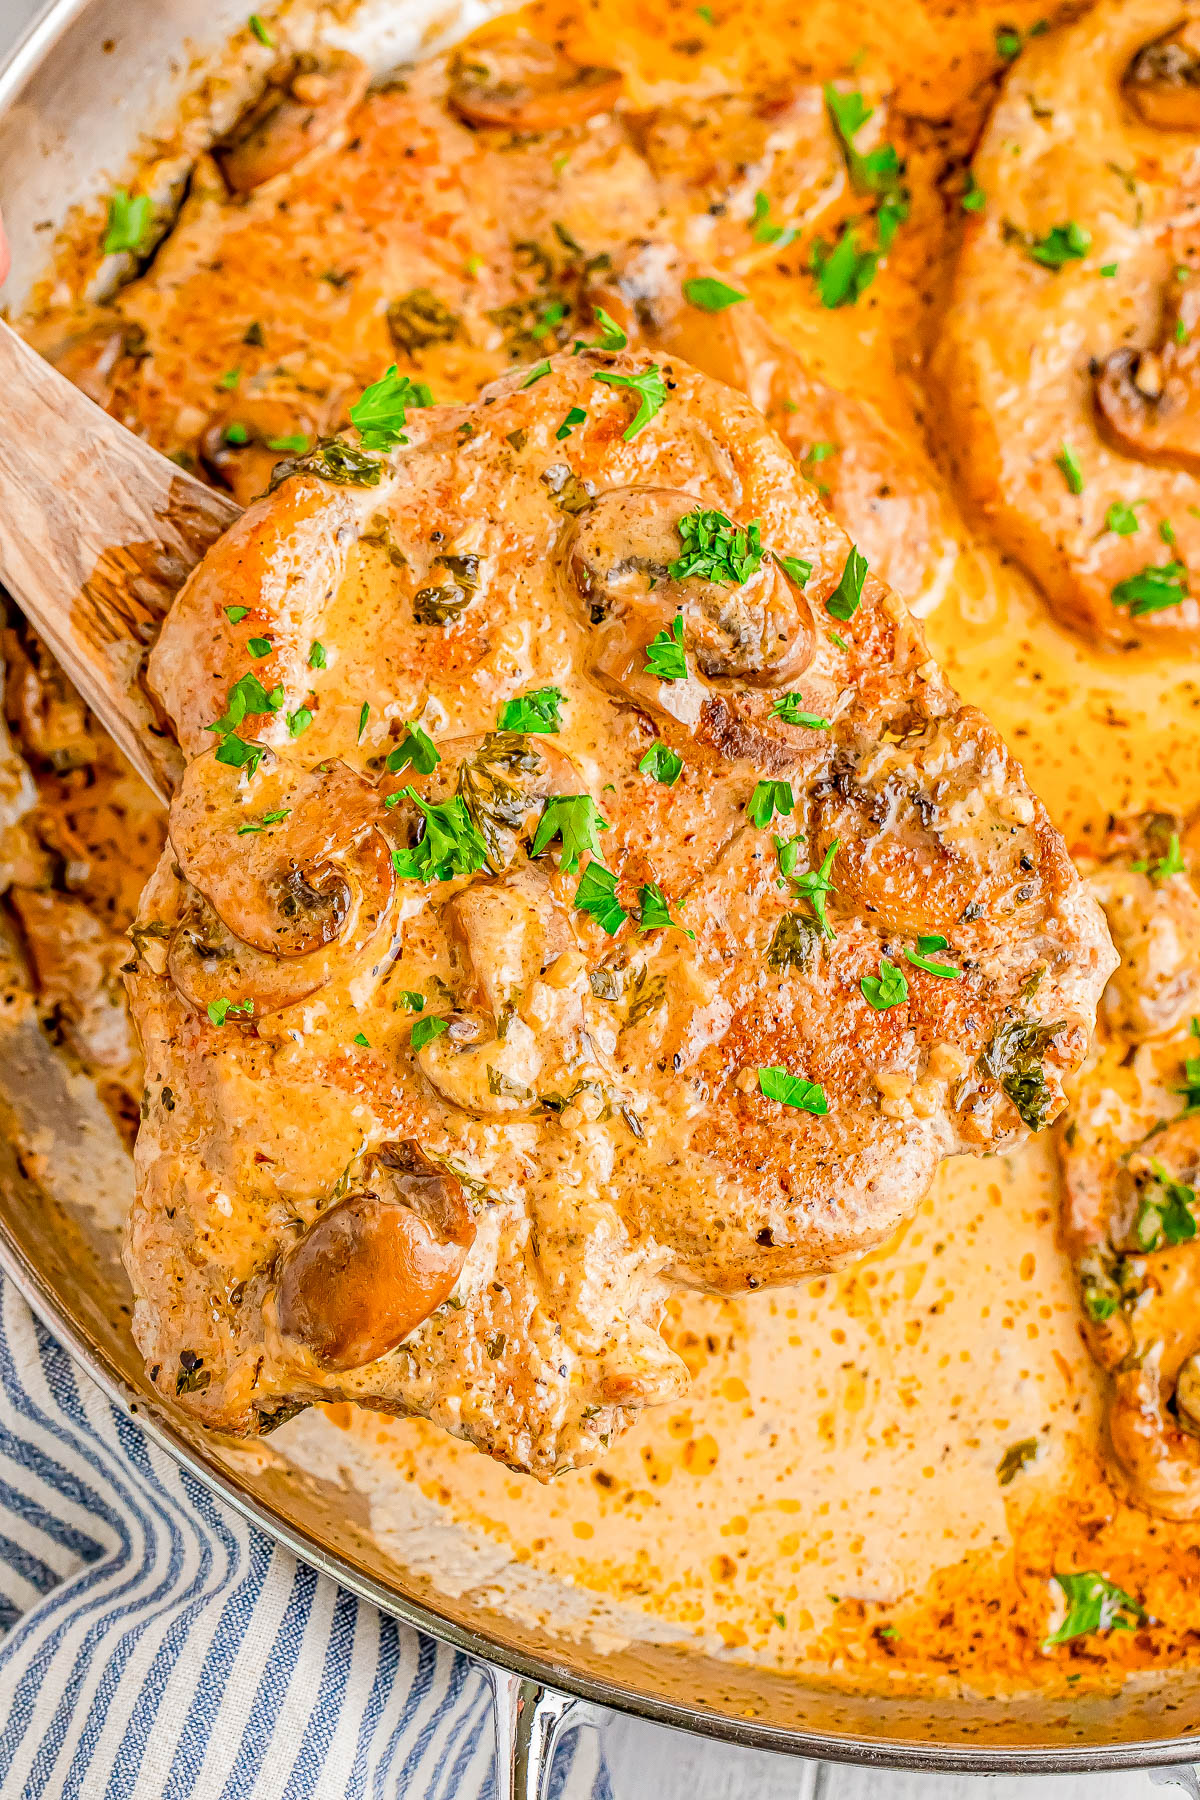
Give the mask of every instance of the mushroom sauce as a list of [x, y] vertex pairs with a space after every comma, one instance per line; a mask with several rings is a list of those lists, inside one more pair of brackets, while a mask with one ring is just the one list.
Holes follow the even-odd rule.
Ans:
[[[1189, 181], [1200, 143], [1169, 82], [1165, 126], [1127, 99], [1114, 198], [1060, 172], [1066, 148], [1012, 195], [1005, 174], [1044, 154], [1037, 132], [1083, 142], [1085, 99], [1055, 78], [1058, 67], [1125, 69], [1191, 12], [1135, 0], [1060, 20], [1025, 1], [1000, 7], [865, 1], [847, 40], [845, 9], [827, 1], [710, 5], [537, 5], [486, 28], [458, 54], [465, 109], [501, 105], [485, 126], [512, 129], [513, 212], [558, 179], [581, 215], [610, 220], [602, 251], [564, 224], [556, 242], [516, 245], [509, 221], [464, 207], [418, 70], [377, 82], [363, 105], [347, 70], [288, 65], [298, 131], [320, 103], [341, 111], [289, 203], [255, 215], [279, 282], [262, 285], [263, 246], [228, 229], [227, 206], [278, 174], [255, 119], [198, 165], [180, 215], [157, 248], [90, 220], [73, 234], [25, 329], [116, 416], [249, 502], [279, 462], [344, 424], [348, 403], [395, 358], [442, 401], [467, 402], [495, 376], [569, 344], [580, 281], [605, 280], [618, 237], [656, 242], [639, 180], [588, 138], [596, 104], [623, 107], [668, 199], [663, 240], [736, 294], [796, 357], [723, 336], [739, 300], [697, 309], [675, 351], [750, 392], [819, 492], [919, 616], [941, 670], [997, 726], [1085, 872], [1113, 853], [1110, 821], [1164, 815], [1162, 842], [1125, 857], [1147, 909], [1188, 878], [1188, 817], [1200, 800], [1200, 684], [1192, 673], [1197, 604], [1185, 590], [1200, 489], [1152, 389], [1187, 398]], [[693, 1378], [687, 1395], [649, 1411], [595, 1464], [540, 1487], [430, 1425], [333, 1404], [327, 1417], [387, 1483], [409, 1484], [521, 1563], [738, 1657], [861, 1683], [966, 1681], [978, 1691], [1101, 1684], [1192, 1657], [1200, 1640], [1200, 1509], [1154, 1504], [1117, 1435], [1096, 1282], [1129, 1314], [1139, 1363], [1171, 1362], [1171, 1456], [1192, 1456], [1181, 1367], [1196, 1350], [1190, 1288], [1166, 1331], [1179, 1355], [1136, 1336], [1173, 1253], [1188, 1255], [1191, 1163], [1156, 1167], [1153, 1224], [1104, 1222], [1103, 1253], [1065, 1205], [1050, 1132], [1012, 1153], [944, 1162], [915, 1217], [850, 1267], [761, 1295], [673, 1294], [663, 1334]], [[162, 843], [159, 822], [20, 621], [8, 630], [8, 719], [38, 784], [36, 805], [14, 754], [6, 851], [17, 982], [33, 985], [46, 1022], [133, 1130], [141, 1078], [116, 978], [137, 896]], [[546, 45], [592, 89], [562, 149], [563, 114], [505, 119], [503, 82], [480, 99], [490, 49], [521, 31]], [[1161, 1069], [1123, 1106], [1121, 1156], [1181, 1102], [1191, 1012], [1186, 1004], [1148, 1029], [1105, 1015], [1113, 1066], [1154, 1042]], [[397, 215], [431, 273], [385, 312], [371, 262]], [[1083, 341], [1099, 306], [1066, 285], [1086, 274], [1118, 321], [1093, 353]], [[1091, 411], [1089, 355], [1101, 370], [1100, 414], [1122, 418], [1103, 436]], [[721, 119], [710, 170], [693, 166], [712, 113]], [[97, 307], [97, 281], [133, 278]], [[1183, 57], [1154, 49], [1149, 75]]]

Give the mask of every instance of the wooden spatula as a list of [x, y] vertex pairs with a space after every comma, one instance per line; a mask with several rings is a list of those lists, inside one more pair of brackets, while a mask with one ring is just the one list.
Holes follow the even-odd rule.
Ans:
[[183, 766], [169, 723], [159, 717], [142, 679], [145, 661], [171, 602], [193, 566], [240, 513], [234, 502], [200, 483], [107, 415], [0, 321], [0, 578], [120, 748], [161, 798], [168, 799]]

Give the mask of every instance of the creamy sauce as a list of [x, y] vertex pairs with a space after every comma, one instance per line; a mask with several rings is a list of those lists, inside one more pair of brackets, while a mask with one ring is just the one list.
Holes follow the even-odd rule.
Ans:
[[[666, 1335], [694, 1375], [687, 1402], [646, 1416], [598, 1467], [538, 1488], [429, 1426], [333, 1406], [328, 1416], [348, 1438], [347, 1460], [365, 1457], [378, 1469], [377, 1508], [385, 1519], [387, 1485], [411, 1486], [448, 1518], [497, 1546], [497, 1557], [612, 1605], [651, 1636], [675, 1630], [781, 1669], [830, 1669], [861, 1682], [885, 1671], [923, 1681], [959, 1674], [979, 1689], [1097, 1679], [1194, 1655], [1200, 1629], [1200, 1527], [1159, 1522], [1125, 1504], [1108, 1483], [1099, 1449], [1100, 1381], [1080, 1338], [1075, 1288], [1056, 1240], [1057, 1176], [1044, 1141], [1015, 1158], [947, 1163], [910, 1227], [853, 1269], [798, 1289], [735, 1302], [688, 1296], [673, 1301]], [[872, 0], [855, 9], [851, 41], [841, 0], [766, 0], [752, 8], [716, 0], [713, 24], [691, 5], [599, 0], [584, 8], [533, 7], [526, 23], [584, 60], [618, 62], [635, 107], [793, 73], [859, 82], [868, 99], [889, 96], [889, 133], [907, 157], [914, 210], [887, 265], [855, 308], [823, 310], [799, 259], [754, 249], [738, 271], [765, 317], [833, 384], [869, 398], [918, 454], [936, 434], [937, 409], [921, 382], [958, 217], [959, 169], [992, 97], [997, 23], [1026, 28], [1041, 16], [1038, 5], [952, 7]], [[1183, 662], [1142, 653], [1094, 654], [1056, 626], [1027, 582], [960, 521], [958, 565], [926, 624], [932, 648], [952, 682], [996, 722], [1072, 845], [1096, 839], [1108, 815], [1156, 805], [1184, 812], [1200, 800], [1200, 687]], [[1040, 1648], [1054, 1620], [1053, 1571], [1096, 1568], [1140, 1595], [1155, 1624], [1136, 1632], [1088, 1636], [1049, 1655]], [[996, 1472], [1006, 1448], [1036, 1438], [1037, 1458], [1004, 1487]], [[237, 294], [226, 305], [241, 326], [247, 302]]]

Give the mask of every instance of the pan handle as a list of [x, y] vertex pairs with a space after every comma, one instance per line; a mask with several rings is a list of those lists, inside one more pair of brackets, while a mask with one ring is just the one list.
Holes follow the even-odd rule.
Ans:
[[577, 1700], [545, 1688], [536, 1682], [490, 1666], [487, 1671], [491, 1682], [497, 1756], [497, 1800], [544, 1800], [554, 1753], [563, 1727], [571, 1714], [586, 1711]]

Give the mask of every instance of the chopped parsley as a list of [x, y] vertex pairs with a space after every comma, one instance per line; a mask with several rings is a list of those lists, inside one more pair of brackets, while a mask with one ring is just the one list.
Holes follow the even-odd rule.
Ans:
[[117, 188], [110, 198], [102, 247], [105, 255], [124, 253], [138, 254], [143, 248], [151, 222], [152, 203], [149, 194], [132, 196], [124, 188]]
[[1004, 25], [996, 25], [994, 35], [997, 55], [1004, 61], [1012, 61], [1019, 55], [1022, 45], [1020, 33], [1016, 28]]
[[398, 375], [397, 365], [393, 363], [380, 380], [366, 388], [358, 400], [350, 409], [350, 419], [359, 432], [363, 449], [384, 453], [408, 442], [403, 434], [407, 408], [420, 406], [421, 400], [410, 377]]
[[672, 787], [680, 777], [683, 767], [682, 758], [673, 750], [661, 742], [655, 742], [638, 763], [639, 771], [666, 786]]
[[1028, 255], [1041, 266], [1056, 272], [1072, 261], [1082, 260], [1091, 248], [1091, 233], [1073, 219], [1054, 226], [1043, 238], [1036, 240], [1026, 236], [1024, 239]]
[[311, 724], [313, 719], [313, 713], [307, 706], [303, 706], [287, 714], [286, 719], [289, 736], [293, 739], [297, 738], [305, 732]]
[[680, 930], [693, 941], [696, 933], [671, 916], [669, 904], [661, 888], [655, 882], [647, 882], [639, 888], [639, 917], [638, 928], [642, 931], [667, 928]]
[[747, 813], [751, 822], [761, 830], [769, 825], [776, 812], [783, 816], [788, 816], [793, 812], [795, 803], [791, 786], [787, 781], [765, 780], [757, 783], [747, 807]]
[[249, 17], [248, 24], [251, 31], [256, 38], [264, 47], [275, 48], [275, 40], [262, 19], [257, 13], [252, 13]]
[[855, 226], [849, 222], [843, 226], [836, 244], [831, 249], [820, 237], [814, 241], [808, 263], [816, 279], [822, 305], [829, 309], [856, 303], [873, 281], [878, 267], [879, 255], [877, 251], [860, 249]]
[[1083, 491], [1084, 481], [1082, 469], [1073, 450], [1065, 442], [1053, 461], [1062, 473], [1071, 494], [1078, 495]]
[[626, 921], [628, 914], [615, 897], [616, 876], [599, 862], [592, 859], [585, 869], [578, 886], [573, 904], [576, 909], [584, 911], [609, 935], [614, 935]]
[[842, 621], [850, 621], [860, 603], [868, 567], [867, 561], [856, 546], [852, 546], [841, 576], [836, 587], [825, 602], [827, 613]]
[[555, 431], [555, 440], [562, 441], [569, 437], [575, 428], [586, 421], [587, 415], [586, 410], [574, 405], [568, 412], [562, 422]]
[[399, 1000], [406, 1010], [419, 1014], [423, 1012], [426, 1004], [425, 997], [419, 992], [412, 990], [401, 990]]
[[767, 195], [761, 189], [755, 192], [752, 215], [749, 224], [755, 242], [782, 250], [792, 243], [798, 235], [796, 229], [775, 224], [770, 220], [770, 202]]
[[1169, 520], [1161, 519], [1158, 523], [1157, 530], [1161, 541], [1169, 547], [1174, 549], [1177, 541], [1175, 531]]
[[967, 175], [967, 186], [960, 199], [961, 209], [972, 213], [982, 211], [986, 203], [986, 192], [977, 184], [973, 170], [969, 169]]
[[[890, 203], [891, 227], [880, 226], [881, 245], [886, 250], [896, 227], [907, 216], [908, 197], [902, 182], [903, 167], [893, 145], [886, 143], [865, 154], [858, 151], [853, 140], [874, 114], [874, 109], [866, 106], [861, 93], [856, 91], [842, 92], [829, 83], [823, 88], [826, 106], [841, 148], [853, 186], [860, 193], [880, 196]], [[886, 233], [889, 242], [882, 241]]]
[[550, 374], [551, 370], [550, 360], [546, 359], [533, 368], [521, 385], [522, 390], [529, 388], [541, 379]]
[[369, 703], [363, 702], [360, 712], [357, 733], [357, 741], [361, 743], [369, 719], [370, 709]]
[[266, 826], [280, 822], [290, 815], [290, 807], [264, 813], [259, 821], [247, 821], [237, 827], [237, 835], [243, 835], [261, 832]]
[[830, 872], [837, 852], [840, 846], [840, 840], [835, 839], [830, 846], [819, 869], [815, 871], [810, 870], [797, 875], [792, 874], [790, 868], [785, 868], [783, 851], [780, 855], [780, 865], [786, 875], [790, 875], [794, 890], [798, 896], [807, 900], [824, 936], [831, 939], [837, 934], [828, 919], [826, 910], [828, 894], [837, 890], [830, 878]]
[[384, 767], [391, 773], [398, 773], [410, 765], [420, 774], [427, 775], [440, 763], [441, 757], [429, 735], [416, 723], [410, 721], [406, 723], [405, 735], [387, 756]]
[[265, 637], [253, 637], [247, 640], [247, 648], [251, 655], [260, 659], [270, 654], [273, 647], [270, 639]]
[[781, 1067], [759, 1067], [757, 1073], [760, 1093], [765, 1097], [817, 1116], [825, 1115], [828, 1111], [828, 1103], [822, 1087], [818, 1084], [793, 1075]]
[[291, 434], [271, 437], [264, 440], [266, 448], [276, 453], [288, 455], [302, 455], [310, 449], [310, 438], [304, 433]]
[[1096, 1631], [1117, 1630], [1132, 1630], [1146, 1619], [1146, 1612], [1132, 1596], [1097, 1572], [1055, 1574], [1051, 1578], [1061, 1591], [1067, 1607], [1066, 1617], [1046, 1641], [1047, 1648]]
[[902, 953], [910, 964], [942, 979], [951, 980], [960, 978], [962, 972], [959, 968], [931, 960], [932, 953], [948, 948], [947, 938], [940, 934], [929, 934], [919, 937], [915, 951], [905, 946]]
[[782, 722], [813, 730], [827, 730], [831, 728], [830, 721], [816, 714], [803, 710], [801, 694], [791, 693], [779, 698], [772, 704], [770, 716], [781, 718]]
[[225, 713], [205, 729], [224, 737], [236, 731], [248, 715], [258, 716], [276, 713], [283, 703], [284, 689], [279, 685], [268, 693], [257, 676], [248, 672], [238, 679], [228, 690]]
[[1109, 278], [1115, 277], [1118, 272], [1118, 264], [1114, 262], [1106, 264], [1101, 266], [1099, 272], [1102, 277]]
[[264, 754], [264, 746], [246, 742], [234, 733], [230, 733], [222, 739], [214, 754], [215, 760], [223, 765], [245, 769], [249, 775], [253, 775]]
[[250, 609], [248, 607], [235, 605], [224, 608], [227, 618], [231, 624], [237, 624], [247, 617]]
[[881, 957], [878, 976], [863, 976], [860, 981], [861, 992], [874, 1010], [883, 1012], [907, 1001], [909, 991], [907, 981], [902, 971], [888, 957]]
[[250, 439], [250, 433], [248, 427], [240, 421], [232, 421], [225, 426], [222, 433], [223, 441], [230, 446], [239, 447], [246, 445]]
[[583, 853], [595, 858], [600, 856], [598, 833], [610, 829], [590, 795], [550, 796], [545, 801], [530, 851], [530, 857], [537, 857], [545, 852], [556, 837], [561, 838], [560, 868], [567, 873], [574, 872], [579, 866]]
[[609, 353], [615, 353], [627, 347], [628, 338], [626, 333], [602, 306], [594, 305], [593, 310], [595, 322], [601, 331], [600, 341], [594, 348]]
[[745, 528], [737, 526], [728, 516], [715, 509], [698, 509], [681, 517], [677, 525], [682, 548], [680, 557], [667, 566], [671, 580], [699, 578], [727, 585], [741, 585], [760, 569], [763, 559], [759, 521], [753, 521]]
[[546, 304], [542, 309], [538, 322], [529, 328], [528, 336], [538, 343], [548, 336], [553, 327], [559, 324], [566, 315], [568, 309], [566, 303], [560, 300], [553, 300]]
[[315, 669], [325, 669], [327, 665], [327, 654], [324, 646], [318, 641], [314, 641], [310, 647], [308, 659], [308, 667]]
[[1117, 501], [1110, 504], [1106, 512], [1105, 525], [1107, 530], [1119, 536], [1127, 536], [1136, 533], [1140, 525], [1135, 508], [1146, 505], [1146, 501], [1142, 500], [1128, 504], [1122, 501]]
[[746, 294], [715, 277], [701, 276], [686, 279], [682, 285], [684, 295], [689, 304], [712, 315], [747, 299]]
[[224, 373], [217, 384], [222, 391], [235, 391], [241, 378], [241, 370], [238, 366]]
[[1151, 1168], [1154, 1179], [1141, 1199], [1133, 1227], [1134, 1240], [1142, 1251], [1152, 1251], [1165, 1243], [1172, 1246], [1192, 1240], [1197, 1234], [1196, 1195], [1193, 1187], [1174, 1178], [1157, 1159], [1152, 1159]]
[[419, 1051], [434, 1038], [448, 1029], [448, 1021], [442, 1018], [431, 1016], [417, 1019], [412, 1028], [410, 1035], [410, 1046], [415, 1051]]
[[1162, 565], [1149, 565], [1134, 575], [1116, 584], [1111, 591], [1114, 606], [1128, 606], [1132, 618], [1164, 610], [1181, 603], [1189, 594], [1187, 568], [1182, 562], [1174, 560]]
[[797, 586], [804, 586], [812, 573], [812, 564], [808, 560], [787, 555], [772, 554], [776, 563]]
[[[1185, 1112], [1193, 1112], [1200, 1108], [1200, 1057], [1190, 1057], [1185, 1060], [1184, 1069], [1185, 1087], [1174, 1090], [1183, 1097], [1185, 1104]], [[1190, 1031], [1193, 1038], [1200, 1038], [1200, 1019], [1192, 1017]]]
[[661, 370], [657, 364], [651, 364], [643, 373], [627, 377], [606, 370], [593, 373], [593, 380], [631, 390], [639, 397], [639, 405], [634, 417], [622, 434], [624, 441], [629, 441], [664, 407], [667, 391]]
[[228, 1018], [239, 1016], [249, 1017], [253, 1014], [254, 1004], [252, 999], [247, 999], [241, 1002], [233, 1002], [226, 998], [222, 997], [209, 1003], [206, 1009], [210, 1022], [215, 1026], [222, 1027]]
[[684, 630], [682, 614], [677, 614], [672, 622], [670, 629], [661, 629], [646, 648], [646, 661], [644, 672], [653, 675], [661, 680], [681, 680], [687, 678], [687, 667], [684, 646]]
[[486, 844], [460, 796], [456, 794], [441, 804], [426, 804], [410, 785], [402, 790], [403, 796], [417, 806], [424, 817], [424, 828], [416, 846], [391, 852], [393, 867], [401, 878], [426, 882], [447, 880], [456, 876], [473, 874], [487, 863], [488, 855]]
[[999, 1460], [996, 1469], [998, 1483], [1001, 1487], [1009, 1485], [1022, 1470], [1036, 1460], [1039, 1446], [1038, 1438], [1032, 1437], [1015, 1443], [1006, 1449]]
[[561, 730], [562, 723], [560, 709], [567, 699], [557, 687], [547, 687], [505, 702], [501, 707], [498, 716], [497, 727], [499, 731], [529, 734], [553, 734]]
[[354, 1035], [353, 1044], [363, 1047], [371, 1047], [368, 1039], [364, 1033], [360, 1032]]

